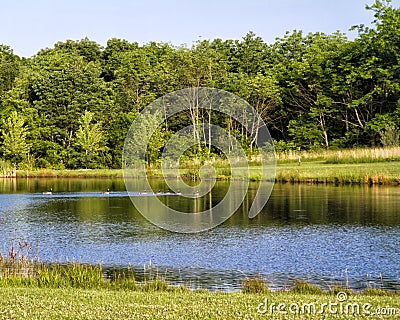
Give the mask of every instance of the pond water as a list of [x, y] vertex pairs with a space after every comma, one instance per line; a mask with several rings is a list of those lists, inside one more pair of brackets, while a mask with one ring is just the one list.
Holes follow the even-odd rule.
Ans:
[[[250, 183], [249, 191], [241, 208], [223, 224], [206, 232], [191, 234], [180, 234], [160, 229], [147, 221], [134, 207], [128, 196], [122, 179], [2, 179], [0, 183], [0, 249], [4, 254], [11, 245], [20, 241], [33, 242], [42, 261], [55, 262], [77, 261], [94, 264], [100, 263], [107, 274], [114, 269], [122, 270], [132, 268], [139, 279], [157, 274], [173, 284], [183, 284], [193, 288], [205, 288], [213, 290], [235, 290], [240, 288], [240, 282], [247, 277], [258, 276], [266, 280], [272, 288], [278, 289], [291, 286], [295, 280], [306, 280], [326, 288], [347, 283], [354, 289], [369, 287], [382, 287], [400, 291], [400, 187], [312, 185], [300, 184], [276, 184], [269, 200], [262, 212], [253, 219], [248, 219], [248, 211], [258, 183]], [[165, 195], [159, 197], [173, 206], [190, 209], [205, 199], [188, 199], [175, 195]], [[221, 200], [230, 182], [217, 181], [211, 195], [204, 196], [213, 204]], [[166, 190], [162, 180], [151, 180], [152, 190]], [[43, 195], [42, 191], [53, 189], [53, 195]], [[109, 188], [111, 192], [105, 196], [101, 191]]]

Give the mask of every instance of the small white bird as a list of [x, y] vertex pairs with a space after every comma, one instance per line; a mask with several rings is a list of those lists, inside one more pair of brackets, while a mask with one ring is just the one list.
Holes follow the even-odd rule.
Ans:
[[44, 195], [52, 195], [52, 189], [51, 187], [49, 191], [45, 191], [41, 193]]
[[102, 194], [108, 195], [110, 192], [110, 191], [108, 188], [107, 191], [103, 191]]

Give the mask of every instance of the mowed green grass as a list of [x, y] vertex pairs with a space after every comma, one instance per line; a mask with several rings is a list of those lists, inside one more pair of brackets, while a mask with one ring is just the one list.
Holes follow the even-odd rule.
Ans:
[[[343, 302], [343, 311], [340, 310], [340, 304], [335, 296], [326, 294], [318, 295], [308, 295], [285, 292], [277, 292], [265, 294], [226, 293], [194, 292], [148, 292], [101, 290], [88, 290], [68, 288], [59, 289], [41, 288], [17, 288], [8, 287], [0, 289], [0, 319], [168, 319], [334, 319], [400, 319], [400, 295], [377, 296], [359, 295], [349, 296], [347, 301]], [[326, 306], [322, 314], [309, 313], [307, 306], [302, 314], [302, 305], [315, 303], [317, 312], [321, 310], [323, 304], [333, 303], [332, 310], [337, 309], [335, 313], [328, 311]], [[346, 308], [347, 303], [360, 305], [360, 312], [352, 312], [352, 308]], [[365, 314], [362, 307], [366, 304], [372, 305], [367, 309], [371, 314]], [[385, 313], [385, 315], [372, 314], [377, 312]], [[300, 311], [296, 313], [296, 304]], [[276, 306], [271, 310], [273, 302]], [[280, 304], [281, 311], [277, 311]]]

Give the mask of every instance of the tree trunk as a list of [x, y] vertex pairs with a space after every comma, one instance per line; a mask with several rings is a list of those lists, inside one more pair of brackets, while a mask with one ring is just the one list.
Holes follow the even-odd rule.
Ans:
[[326, 129], [324, 115], [322, 114], [320, 114], [320, 124], [322, 129], [324, 142], [325, 144], [326, 149], [329, 149], [329, 145], [328, 134]]
[[13, 164], [13, 168], [12, 177], [16, 177], [17, 165], [16, 161], [16, 157], [14, 154]]

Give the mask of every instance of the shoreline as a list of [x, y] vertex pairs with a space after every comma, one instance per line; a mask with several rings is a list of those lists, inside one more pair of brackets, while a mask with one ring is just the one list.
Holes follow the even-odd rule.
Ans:
[[[320, 184], [356, 184], [379, 185], [392, 185], [396, 186], [400, 185], [400, 161], [388, 161], [365, 163], [331, 164], [324, 161], [307, 161], [300, 164], [290, 162], [278, 163], [276, 167], [276, 172], [275, 183], [297, 183]], [[38, 178], [75, 178], [79, 179], [92, 178], [123, 178], [123, 173], [122, 169], [93, 169], [63, 170], [41, 169], [29, 171], [18, 170], [16, 177], [12, 177], [5, 175], [0, 175], [0, 178], [7, 179]], [[249, 181], [259, 181], [261, 178], [261, 166], [250, 164], [249, 169]], [[198, 179], [198, 168], [184, 168], [181, 170], [183, 179], [192, 180]], [[230, 180], [230, 169], [223, 166], [216, 166], [216, 174], [218, 180]], [[161, 169], [155, 168], [147, 171], [147, 176], [151, 178], [163, 178]]]
[[[312, 294], [322, 296], [330, 296], [344, 291], [350, 296], [374, 295], [379, 296], [400, 296], [400, 288], [396, 288], [368, 286], [362, 289], [348, 287], [349, 279], [346, 279], [346, 285], [337, 283], [328, 285], [315, 284], [303, 279], [296, 280], [291, 284], [278, 289], [271, 287], [268, 282], [259, 276], [244, 276], [240, 281], [240, 287], [234, 290], [215, 290], [203, 288], [192, 288], [190, 284], [174, 284], [167, 280], [149, 267], [148, 274], [141, 277], [132, 269], [121, 271], [115, 270], [111, 273], [106, 273], [102, 266], [97, 264], [74, 262], [61, 263], [55, 262], [41, 262], [39, 257], [33, 258], [12, 248], [8, 253], [16, 253], [18, 257], [11, 255], [4, 256], [0, 255], [0, 288], [22, 288], [51, 289], [62, 288], [85, 289], [143, 292], [185, 292], [189, 293], [204, 292], [211, 294], [222, 292], [226, 294], [234, 294], [238, 293], [247, 294], [272, 294], [276, 293], [293, 294]], [[19, 247], [27, 245], [19, 243]]]

